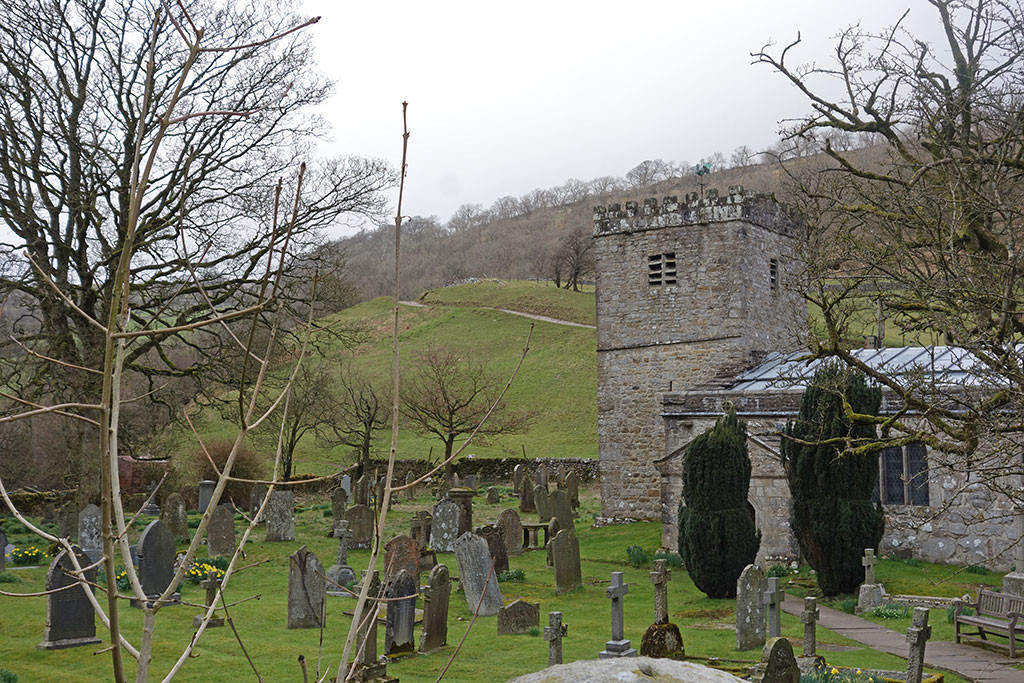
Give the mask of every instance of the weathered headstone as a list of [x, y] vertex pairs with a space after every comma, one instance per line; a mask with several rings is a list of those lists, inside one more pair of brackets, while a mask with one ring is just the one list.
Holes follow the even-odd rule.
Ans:
[[348, 522], [352, 536], [349, 549], [367, 549], [371, 547], [374, 535], [375, 518], [372, 510], [367, 505], [357, 504], [346, 511], [345, 518]]
[[546, 490], [548, 489], [549, 477], [549, 473], [546, 465], [542, 463], [537, 468], [535, 481], [537, 486], [541, 486]]
[[736, 616], [736, 650], [745, 650], [763, 646], [766, 639], [766, 612], [763, 597], [766, 587], [764, 576], [759, 568], [752, 564], [746, 566], [737, 581]]
[[[205, 590], [205, 605], [208, 608], [216, 602], [219, 591], [220, 580], [211, 576], [199, 583]], [[207, 628], [212, 628], [223, 627], [225, 622], [224, 618], [219, 616], [214, 612], [207, 624]], [[204, 612], [193, 617], [193, 628], [199, 628], [205, 616], [206, 609]]]
[[432, 516], [428, 511], [422, 510], [418, 510], [413, 516], [411, 523], [411, 530], [410, 535], [418, 544], [421, 550], [431, 546], [431, 534]]
[[346, 492], [349, 501], [353, 500], [352, 489], [352, 480], [350, 475], [346, 474], [341, 477], [340, 485]]
[[499, 527], [488, 525], [477, 528], [476, 533], [484, 539], [487, 543], [490, 555], [494, 563], [494, 570], [495, 576], [509, 569], [508, 553], [503, 536], [503, 530]]
[[553, 567], [554, 563], [552, 551], [552, 542], [561, 529], [559, 521], [556, 517], [549, 520], [547, 528], [547, 543], [545, 544], [546, 556], [546, 566]]
[[277, 542], [294, 541], [295, 535], [293, 492], [289, 490], [285, 491], [275, 490], [269, 493], [269, 498], [264, 511], [264, 519], [266, 523], [266, 542]]
[[556, 483], [558, 488], [562, 488], [565, 486], [566, 478], [566, 468], [564, 464], [559, 464], [556, 470]]
[[356, 480], [356, 496], [355, 501], [357, 505], [369, 506], [370, 500], [371, 484], [369, 477], [365, 474]]
[[[85, 592], [85, 585], [47, 594], [45, 626], [43, 640], [37, 647], [41, 649], [53, 650], [101, 643], [100, 639], [96, 637], [94, 610]], [[45, 589], [51, 592], [79, 582], [70, 572], [74, 569], [74, 565], [66, 550], [62, 550], [51, 562], [45, 580]], [[86, 582], [95, 583], [98, 572], [95, 568], [85, 572], [83, 577]], [[91, 564], [78, 547], [74, 548], [81, 566]]]
[[187, 509], [183, 497], [179, 494], [175, 492], [168, 495], [165, 501], [162, 510], [161, 519], [167, 526], [176, 539], [189, 540], [190, 536], [188, 525]]
[[410, 471], [406, 473], [405, 482], [405, 496], [406, 500], [414, 500], [416, 491], [413, 483], [416, 479], [416, 476]]
[[94, 504], [89, 504], [82, 509], [79, 515], [79, 527], [78, 532], [79, 544], [82, 550], [89, 558], [89, 564], [97, 562], [102, 556], [102, 518], [100, 508]]
[[546, 487], [539, 484], [534, 486], [534, 500], [538, 517], [540, 522], [547, 523], [551, 518], [551, 513], [549, 503], [549, 495]]
[[579, 544], [578, 540], [574, 532], [570, 530], [561, 530], [552, 541], [552, 555], [555, 577], [555, 590], [557, 594], [573, 591], [582, 587]]
[[490, 571], [492, 563], [486, 540], [471, 532], [466, 532], [455, 541], [454, 548], [459, 570], [459, 580], [465, 595], [470, 612], [485, 617], [496, 615], [498, 610], [504, 603], [495, 572]]
[[501, 527], [508, 555], [513, 556], [517, 556], [523, 554], [523, 533], [521, 524], [518, 513], [512, 509], [506, 509], [499, 515], [496, 525]]
[[141, 514], [147, 515], [158, 516], [162, 513], [157, 503], [156, 494], [158, 487], [158, 483], [152, 479], [148, 487], [149, 496], [141, 510]]
[[79, 523], [79, 513], [74, 503], [70, 502], [60, 508], [57, 514], [57, 522], [58, 528], [57, 535], [62, 538], [73, 540], [77, 534]]
[[508, 605], [500, 608], [498, 612], [497, 625], [497, 635], [514, 635], [528, 633], [531, 628], [538, 628], [540, 621], [540, 603], [528, 603], [519, 598]]
[[356, 646], [357, 674], [356, 680], [365, 681], [373, 681], [386, 675], [386, 665], [378, 661], [377, 654], [377, 627], [378, 599], [380, 592], [380, 581], [378, 572], [374, 571], [372, 577], [367, 577], [367, 572], [363, 569], [360, 583], [370, 582], [368, 594], [369, 598], [364, 609], [370, 611], [356, 615], [359, 623]]
[[462, 510], [460, 506], [446, 497], [434, 505], [431, 526], [431, 547], [438, 552], [452, 552], [459, 533]]
[[355, 581], [354, 571], [347, 564], [347, 549], [352, 537], [348, 521], [344, 519], [335, 520], [334, 536], [338, 541], [336, 563], [327, 570], [326, 575], [328, 580], [327, 587], [327, 594], [340, 596], [348, 594], [341, 588]]
[[[612, 601], [612, 635], [611, 640], [607, 641], [605, 649], [599, 652], [599, 658], [630, 657], [638, 655], [636, 649], [632, 648], [629, 640], [624, 638], [624, 611], [623, 598], [628, 592], [629, 584], [623, 583], [623, 572], [611, 572], [611, 584], [606, 590], [606, 596]], [[572, 533], [567, 531], [562, 531], [559, 535], [566, 533]]]
[[517, 464], [513, 469], [512, 483], [513, 485], [513, 492], [517, 495], [520, 493], [525, 467], [521, 464]]
[[791, 643], [785, 638], [777, 637], [768, 640], [763, 649], [760, 662], [756, 667], [751, 680], [760, 683], [800, 683], [801, 675]]
[[334, 520], [339, 520], [343, 519], [347, 508], [348, 500], [348, 492], [343, 488], [339, 486], [332, 491], [331, 496], [332, 516]]
[[551, 492], [548, 497], [548, 502], [550, 514], [552, 518], [558, 519], [560, 528], [574, 530], [575, 528], [572, 509], [569, 500], [568, 493], [564, 490], [559, 489]]
[[257, 484], [252, 487], [250, 494], [249, 509], [251, 518], [259, 524], [265, 524], [265, 510], [263, 515], [259, 513], [261, 507], [268, 494], [268, 489], [265, 485]]
[[374, 509], [379, 511], [383, 503], [383, 498], [386, 486], [386, 477], [382, 476], [375, 482], [373, 490], [373, 505]]
[[767, 625], [769, 638], [777, 638], [781, 636], [781, 605], [784, 599], [784, 593], [779, 587], [779, 577], [767, 577], [767, 585], [764, 595], [764, 603], [767, 609]]
[[418, 581], [406, 569], [400, 569], [388, 583], [385, 634], [385, 654], [390, 656], [415, 650], [414, 632], [415, 607], [418, 590]]
[[800, 617], [803, 624], [803, 636], [802, 653], [804, 657], [816, 657], [816, 623], [820, 615], [820, 611], [817, 606], [815, 597], [808, 596], [804, 598], [804, 607]]
[[474, 492], [465, 488], [454, 488], [448, 491], [448, 498], [452, 500], [460, 506], [461, 512], [459, 519], [458, 535], [471, 531], [473, 530], [472, 520], [473, 516], [472, 503]]
[[451, 587], [448, 569], [444, 564], [439, 564], [431, 570], [428, 579], [428, 584], [424, 591], [424, 608], [419, 649], [422, 652], [429, 652], [447, 644], [447, 621]]
[[549, 612], [549, 625], [544, 628], [543, 633], [544, 640], [549, 641], [548, 666], [553, 666], [558, 664], [562, 664], [562, 638], [567, 637], [567, 625], [562, 623], [562, 612]]
[[477, 478], [475, 474], [468, 474], [465, 479], [465, 488], [469, 489], [475, 493], [477, 490]]
[[395, 576], [401, 571], [405, 571], [412, 576], [418, 585], [420, 573], [419, 563], [420, 551], [418, 543], [410, 537], [405, 535], [392, 538], [385, 546], [386, 552], [384, 560], [384, 571], [385, 581]]
[[677, 625], [669, 621], [667, 582], [672, 578], [665, 559], [656, 559], [653, 564], [653, 570], [649, 574], [650, 581], [654, 588], [654, 622], [643, 634], [641, 642], [640, 655], [658, 658], [681, 656], [685, 653], [680, 631]]
[[[165, 524], [159, 520], [154, 520], [145, 528], [140, 536], [138, 544], [139, 577], [142, 588], [148, 599], [155, 600], [167, 589], [173, 577], [176, 546], [175, 538]], [[176, 603], [180, 598], [180, 594], [175, 593], [170, 600]]]
[[864, 550], [864, 556], [862, 559], [861, 563], [865, 570], [865, 576], [864, 583], [871, 584], [876, 584], [874, 568], [877, 563], [877, 559], [875, 556], [875, 551], [869, 548]]
[[525, 513], [536, 512], [536, 507], [534, 492], [534, 483], [529, 475], [525, 475], [520, 483], [519, 496], [519, 511]]
[[306, 628], [319, 628], [323, 626], [324, 604], [326, 597], [326, 586], [323, 567], [314, 553], [304, 545], [289, 557], [288, 612], [287, 628], [291, 629]]
[[485, 499], [488, 504], [496, 504], [500, 502], [500, 496], [496, 487], [491, 486], [486, 489], [486, 497]]
[[576, 472], [570, 472], [566, 478], [566, 485], [565, 487], [570, 499], [570, 503], [574, 510], [580, 506], [579, 496], [580, 478]]
[[216, 506], [210, 516], [210, 520], [207, 528], [208, 554], [212, 557], [219, 556], [228, 557], [234, 554], [236, 547], [236, 534], [234, 522], [234, 515], [230, 507], [224, 504]]
[[451, 479], [451, 488], [462, 488], [462, 483], [459, 474], [456, 472], [454, 472]]
[[870, 612], [883, 604], [883, 590], [882, 585], [876, 582], [874, 568], [877, 562], [877, 558], [873, 549], [867, 548], [864, 553], [861, 564], [865, 569], [865, 579], [863, 584], [859, 587], [858, 600], [854, 613], [861, 614]]
[[201, 513], [205, 513], [212, 498], [213, 493], [217, 482], [209, 480], [204, 480], [199, 482], [198, 489], [198, 511]]
[[928, 624], [929, 610], [923, 607], [915, 607], [912, 619], [912, 624], [907, 631], [907, 640], [909, 647], [907, 662], [907, 672], [906, 679], [907, 683], [921, 683], [922, 679], [926, 644], [931, 635], [931, 628]]

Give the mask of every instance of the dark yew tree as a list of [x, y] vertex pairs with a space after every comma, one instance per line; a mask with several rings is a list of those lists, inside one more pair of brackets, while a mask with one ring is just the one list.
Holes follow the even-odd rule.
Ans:
[[683, 496], [685, 503], [679, 509], [679, 550], [689, 574], [697, 588], [713, 598], [732, 597], [736, 596], [736, 583], [744, 567], [754, 561], [760, 544], [760, 534], [749, 514], [747, 502], [751, 468], [747, 445], [746, 424], [731, 410], [717, 420], [715, 426], [695, 438], [685, 452], [683, 466]]
[[864, 568], [860, 562], [865, 548], [877, 549], [884, 531], [884, 518], [880, 504], [871, 501], [878, 474], [878, 455], [856, 448], [877, 441], [873, 417], [879, 413], [881, 389], [869, 386], [863, 375], [832, 363], [821, 366], [804, 393], [798, 418], [785, 428], [782, 444], [782, 457], [793, 501], [793, 529], [803, 556], [815, 570], [819, 587], [826, 596], [852, 592], [864, 580]]

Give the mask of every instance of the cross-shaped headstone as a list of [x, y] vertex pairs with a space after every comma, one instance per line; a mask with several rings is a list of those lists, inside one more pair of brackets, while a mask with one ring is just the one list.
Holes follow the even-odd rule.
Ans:
[[862, 564], [865, 569], [865, 584], [873, 585], [876, 583], [875, 578], [874, 568], [877, 562], [874, 550], [869, 548], [864, 550], [864, 556], [862, 559]]
[[[220, 580], [213, 577], [208, 577], [199, 583], [205, 590], [205, 605], [208, 607], [214, 604], [217, 599], [220, 586]], [[216, 616], [216, 612], [208, 622], [207, 628], [223, 627], [225, 618]], [[193, 627], [198, 628], [201, 624], [205, 614], [195, 615], [193, 621]]]
[[907, 675], [906, 679], [907, 683], [921, 683], [926, 643], [931, 635], [931, 628], [928, 624], [929, 609], [921, 607], [915, 607], [913, 616], [912, 624], [907, 631], [907, 639], [909, 646]]
[[767, 607], [768, 638], [781, 637], [781, 603], [784, 599], [784, 593], [779, 587], [779, 577], [767, 577], [768, 587], [764, 594], [764, 603]]
[[334, 536], [338, 539], [337, 561], [336, 562], [337, 565], [347, 565], [347, 554], [348, 546], [353, 535], [349, 528], [349, 522], [346, 520], [335, 520]]
[[630, 641], [624, 638], [624, 611], [623, 598], [629, 591], [629, 584], [623, 583], [623, 572], [611, 572], [611, 584], [606, 590], [606, 595], [612, 602], [612, 639], [606, 643], [605, 649], [599, 653], [599, 658], [637, 656], [637, 650], [630, 647]]
[[543, 639], [549, 642], [548, 666], [551, 666], [562, 663], [562, 638], [566, 637], [567, 633], [567, 625], [562, 624], [562, 612], [549, 612], [549, 625], [543, 628]]
[[816, 656], [816, 622], [820, 616], [820, 611], [817, 606], [815, 597], [804, 597], [804, 608], [801, 614], [801, 621], [804, 625], [803, 638], [803, 656], [808, 657], [812, 657]]
[[670, 572], [667, 568], [667, 561], [663, 559], [654, 560], [654, 570], [649, 573], [650, 582], [654, 587], [654, 624], [668, 623], [667, 583], [671, 578]]

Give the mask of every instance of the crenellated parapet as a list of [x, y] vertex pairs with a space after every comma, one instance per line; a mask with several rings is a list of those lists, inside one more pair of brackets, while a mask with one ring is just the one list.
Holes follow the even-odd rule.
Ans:
[[642, 203], [635, 201], [626, 201], [624, 206], [618, 203], [594, 207], [594, 236], [619, 233], [631, 233], [654, 229], [687, 225], [742, 220], [781, 234], [795, 236], [802, 234], [800, 223], [792, 215], [787, 205], [776, 201], [772, 195], [747, 192], [739, 185], [729, 187], [728, 193], [721, 195], [717, 189], [706, 189], [703, 199], [695, 192], [687, 193], [681, 203], [676, 195], [665, 196], [660, 203], [657, 198], [647, 198]]

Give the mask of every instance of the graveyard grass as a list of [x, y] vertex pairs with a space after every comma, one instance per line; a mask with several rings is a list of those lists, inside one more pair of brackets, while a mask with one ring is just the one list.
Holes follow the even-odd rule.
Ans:
[[[577, 527], [581, 545], [583, 589], [556, 597], [553, 586], [553, 571], [545, 566], [545, 553], [536, 550], [510, 559], [510, 567], [525, 571], [524, 583], [500, 583], [506, 604], [518, 598], [540, 603], [541, 626], [547, 623], [547, 611], [562, 611], [569, 631], [564, 643], [564, 662], [595, 658], [610, 636], [610, 602], [603, 596], [612, 571], [623, 571], [631, 589], [625, 600], [626, 636], [636, 648], [653, 617], [653, 590], [648, 578], [649, 566], [633, 569], [624, 550], [634, 543], [650, 551], [659, 546], [660, 525], [650, 522], [593, 529], [588, 526], [599, 505], [594, 486], [585, 489]], [[325, 566], [332, 564], [338, 544], [326, 534], [332, 523], [327, 496], [297, 507], [295, 542], [263, 543], [264, 529], [257, 529], [240, 566], [254, 565], [236, 575], [226, 592], [230, 602], [260, 596], [230, 609], [234, 621], [263, 678], [269, 681], [302, 680], [296, 657], [304, 654], [312, 675], [318, 666], [318, 629], [287, 630], [288, 556], [304, 544], [312, 548]], [[0, 666], [11, 670], [23, 680], [105, 681], [108, 661], [91, 653], [102, 646], [46, 652], [34, 649], [42, 637], [45, 607], [43, 598], [20, 599], [2, 598]], [[688, 656], [756, 661], [761, 650], [734, 651], [734, 600], [709, 600], [692, 585], [684, 569], [675, 568], [668, 586], [671, 619], [680, 626]], [[478, 619], [445, 680], [456, 681], [500, 681], [545, 667], [548, 643], [536, 635], [496, 636], [496, 617]], [[240, 681], [254, 678], [228, 626], [208, 630], [177, 681], [216, 681], [229, 673]], [[427, 655], [409, 654], [390, 663], [387, 670], [405, 683], [435, 680], [466, 630], [471, 614], [463, 595], [452, 590], [447, 647]], [[167, 608], [159, 613], [154, 672], [165, 671], [192, 633], [192, 618], [200, 609], [184, 605]], [[334, 672], [350, 619], [341, 613], [354, 603], [351, 599], [328, 597], [322, 668]], [[901, 670], [906, 666], [903, 659], [860, 647], [848, 652], [822, 652], [832, 665]], [[407, 532], [414, 511], [432, 506], [432, 499], [422, 495], [414, 501], [399, 500], [389, 516], [388, 537]], [[502, 509], [516, 506], [508, 486], [499, 488], [502, 498], [497, 505], [487, 505], [481, 495], [474, 500], [474, 524], [494, 521]], [[23, 592], [41, 590], [46, 568], [14, 570], [23, 582], [4, 587]], [[132, 639], [139, 633], [140, 613], [125, 606], [122, 611], [126, 634]], [[782, 614], [783, 634], [799, 642], [803, 629], [797, 617]], [[819, 628], [818, 643], [857, 646], [855, 642]], [[884, 561], [878, 563], [881, 580], [890, 580], [890, 570], [913, 573], [913, 568]], [[201, 603], [205, 592], [199, 587], [186, 584], [182, 588], [185, 601]], [[349, 562], [358, 572], [368, 560], [368, 550], [349, 551]], [[454, 554], [441, 553], [438, 559], [458, 575]], [[383, 651], [384, 628], [378, 628], [379, 652]], [[20, 545], [30, 538], [18, 534], [10, 541]], [[962, 679], [947, 675], [949, 683], [962, 683]], [[933, 613], [932, 624], [945, 621]], [[136, 524], [133, 531], [136, 537], [143, 525]]]

